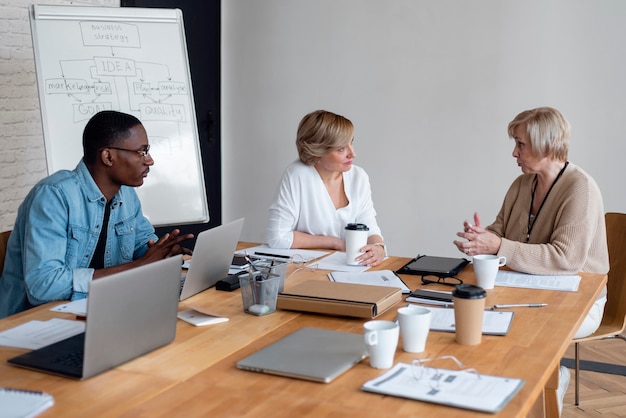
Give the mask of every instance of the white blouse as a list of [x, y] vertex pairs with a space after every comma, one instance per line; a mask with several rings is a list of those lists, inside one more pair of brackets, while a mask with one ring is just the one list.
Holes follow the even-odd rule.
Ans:
[[349, 204], [342, 208], [336, 209], [320, 176], [315, 168], [297, 160], [288, 166], [283, 175], [276, 198], [269, 208], [269, 219], [267, 231], [267, 242], [269, 246], [276, 248], [291, 248], [293, 241], [293, 231], [299, 231], [314, 235], [335, 236], [345, 240], [345, 226], [349, 223], [363, 223], [369, 227], [369, 235], [382, 235], [376, 221], [376, 215], [371, 196], [371, 189], [368, 175], [362, 168], [353, 165], [349, 171], [343, 173], [344, 188]]

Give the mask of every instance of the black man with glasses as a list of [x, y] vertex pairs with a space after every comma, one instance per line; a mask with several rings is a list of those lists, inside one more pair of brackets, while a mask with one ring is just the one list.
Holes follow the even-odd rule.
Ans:
[[74, 170], [61, 170], [41, 180], [33, 187], [19, 207], [16, 220], [8, 242], [4, 270], [0, 278], [0, 318], [55, 300], [73, 300], [86, 297], [90, 281], [117, 272], [190, 251], [179, 244], [194, 237], [190, 234], [183, 235], [176, 229], [158, 239], [154, 228], [143, 214], [139, 199], [134, 188], [142, 185], [154, 162], [149, 152], [150, 148], [146, 131], [140, 121], [135, 116], [115, 111], [103, 111], [94, 115], [88, 122], [83, 133], [83, 157]]

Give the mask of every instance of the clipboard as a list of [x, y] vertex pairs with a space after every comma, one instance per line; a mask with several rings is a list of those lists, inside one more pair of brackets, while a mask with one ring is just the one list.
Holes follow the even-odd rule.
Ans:
[[436, 276], [441, 278], [450, 277], [455, 277], [470, 261], [464, 258], [459, 258], [443, 257], [423, 255], [420, 254], [395, 272], [399, 274], [408, 274], [426, 276]]

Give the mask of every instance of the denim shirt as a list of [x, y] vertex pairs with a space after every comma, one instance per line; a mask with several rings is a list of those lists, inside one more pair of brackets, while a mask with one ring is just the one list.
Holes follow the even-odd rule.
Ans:
[[[0, 318], [55, 300], [79, 299], [86, 297], [94, 270], [88, 267], [95, 251], [103, 220], [106, 199], [96, 184], [83, 161], [73, 171], [63, 170], [53, 174], [36, 184], [19, 207], [16, 221], [8, 243], [4, 271], [0, 277]], [[104, 265], [108, 267], [130, 262], [142, 256], [148, 249], [148, 240], [157, 239], [153, 227], [142, 212], [141, 205], [134, 188], [123, 185], [112, 200], [105, 252]]]

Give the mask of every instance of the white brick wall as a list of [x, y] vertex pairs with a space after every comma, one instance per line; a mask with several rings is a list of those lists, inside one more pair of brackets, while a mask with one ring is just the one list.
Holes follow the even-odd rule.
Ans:
[[[0, 231], [12, 229], [19, 204], [33, 185], [47, 174], [38, 96], [28, 13], [28, 9], [34, 0], [0, 0], [0, 225]], [[107, 6], [119, 7], [120, 0], [46, 1], [37, 0], [36, 4], [82, 5]]]

